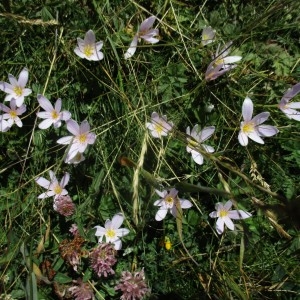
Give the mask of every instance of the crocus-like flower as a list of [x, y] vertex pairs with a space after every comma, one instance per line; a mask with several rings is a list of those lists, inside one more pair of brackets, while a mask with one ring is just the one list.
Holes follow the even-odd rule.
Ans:
[[82, 282], [84, 281], [80, 278], [75, 281], [72, 281], [76, 284], [68, 289], [71, 293], [75, 300], [89, 300], [94, 299], [94, 295], [93, 290], [89, 283], [87, 282]]
[[4, 132], [8, 131], [10, 127], [8, 122], [4, 119], [3, 120], [3, 115], [0, 115], [0, 132]]
[[214, 80], [225, 73], [234, 68], [238, 65], [234, 64], [232, 64], [242, 59], [242, 57], [240, 56], [228, 56], [232, 42], [228, 42], [221, 51], [219, 54], [219, 46], [213, 60], [209, 65], [205, 74], [205, 78], [207, 81]]
[[261, 137], [269, 137], [274, 135], [278, 133], [278, 129], [276, 127], [269, 125], [260, 125], [267, 120], [269, 116], [269, 112], [263, 112], [257, 115], [252, 119], [253, 109], [253, 103], [250, 98], [246, 97], [243, 103], [242, 109], [242, 113], [244, 121], [241, 122], [240, 131], [238, 137], [239, 142], [243, 146], [248, 146], [248, 137], [258, 143], [263, 144], [265, 143]]
[[234, 224], [231, 219], [237, 220], [241, 219], [245, 219], [250, 217], [253, 216], [249, 213], [242, 210], [230, 210], [232, 206], [232, 201], [230, 200], [225, 203], [226, 204], [220, 203], [215, 204], [216, 211], [213, 212], [208, 215], [212, 218], [218, 218], [216, 224], [216, 229], [218, 234], [222, 234], [224, 230], [224, 223], [230, 230], [234, 230]]
[[38, 177], [36, 180], [36, 183], [41, 186], [47, 190], [46, 192], [39, 195], [38, 198], [41, 199], [49, 197], [54, 196], [54, 200], [59, 196], [63, 196], [68, 194], [68, 192], [64, 187], [68, 184], [70, 176], [69, 173], [65, 173], [60, 182], [60, 184], [58, 181], [53, 171], [50, 170], [49, 173], [50, 177], [50, 181], [42, 177]]
[[192, 207], [192, 203], [189, 200], [183, 199], [178, 198], [178, 191], [174, 188], [169, 189], [171, 190], [162, 190], [164, 191], [155, 190], [156, 193], [162, 198], [154, 202], [154, 205], [160, 207], [155, 216], [156, 221], [160, 221], [164, 219], [165, 218], [168, 211], [170, 211], [173, 216], [176, 217], [177, 211], [177, 209], [175, 203], [176, 200], [179, 200], [181, 208], [186, 209]]
[[147, 285], [145, 281], [145, 278], [144, 271], [142, 268], [142, 270], [138, 272], [132, 273], [128, 271], [124, 271], [122, 272], [122, 276], [118, 284], [115, 288], [115, 290], [120, 290], [124, 293], [123, 294], [120, 298], [122, 300], [140, 300], [146, 295], [151, 292]]
[[278, 106], [286, 115], [289, 119], [293, 119], [299, 121], [300, 121], [300, 112], [294, 109], [300, 109], [300, 102], [290, 102], [292, 103], [288, 102], [300, 92], [300, 83], [297, 83], [288, 90], [283, 96]]
[[124, 55], [125, 59], [127, 59], [133, 56], [136, 51], [137, 45], [140, 38], [144, 40], [149, 43], [154, 44], [160, 41], [158, 39], [154, 37], [159, 35], [159, 31], [158, 29], [154, 29], [152, 28], [154, 21], [155, 23], [156, 18], [155, 16], [151, 16], [142, 22], [138, 31], [134, 37], [127, 52]]
[[89, 144], [94, 144], [96, 138], [95, 134], [90, 132], [90, 126], [88, 122], [86, 120], [82, 122], [80, 126], [79, 126], [77, 122], [71, 119], [66, 122], [68, 131], [74, 135], [72, 136], [68, 136], [61, 138], [57, 141], [57, 143], [62, 144], [71, 144], [66, 158], [66, 162], [70, 162], [78, 153], [83, 153]]
[[25, 67], [20, 73], [18, 80], [12, 75], [10, 74], [9, 73], [8, 78], [10, 83], [2, 82], [1, 80], [0, 85], [0, 90], [1, 90], [8, 94], [5, 98], [5, 101], [11, 101], [13, 98], [16, 99], [16, 104], [19, 108], [23, 103], [24, 101], [24, 97], [28, 96], [33, 91], [30, 89], [25, 87], [28, 81], [28, 71]]
[[201, 44], [204, 46], [213, 42], [214, 42], [215, 33], [213, 29], [209, 26], [210, 27], [205, 27], [202, 32], [202, 39]]
[[53, 106], [47, 98], [42, 95], [38, 95], [37, 98], [40, 105], [45, 111], [41, 112], [38, 112], [37, 115], [39, 118], [46, 119], [40, 123], [38, 127], [41, 129], [46, 129], [50, 127], [53, 123], [54, 128], [57, 128], [61, 126], [61, 120], [68, 121], [71, 117], [71, 113], [67, 111], [61, 111], [62, 102], [61, 99], [57, 99], [57, 100], [54, 108]]
[[155, 112], [154, 111], [151, 115], [151, 122], [148, 122], [147, 121], [146, 126], [150, 131], [152, 136], [156, 138], [160, 138], [163, 136], [167, 136], [169, 131], [171, 130], [173, 126], [173, 122], [167, 122], [167, 117], [168, 116], [164, 115], [161, 117]]
[[187, 135], [191, 136], [194, 139], [192, 139], [188, 137], [187, 136], [188, 144], [186, 148], [187, 152], [192, 154], [193, 159], [197, 164], [202, 165], [203, 163], [203, 158], [202, 154], [195, 150], [195, 147], [202, 147], [205, 151], [209, 153], [213, 153], [214, 152], [214, 148], [205, 144], [201, 144], [205, 141], [211, 137], [215, 130], [214, 126], [205, 127], [200, 132], [200, 126], [196, 124], [193, 128], [191, 132], [190, 131], [190, 127], [187, 127], [186, 131]]
[[106, 277], [111, 274], [111, 275], [115, 274], [114, 270], [111, 267], [118, 261], [115, 257], [116, 251], [113, 246], [112, 244], [106, 243], [100, 243], [97, 248], [93, 249], [91, 253], [90, 252], [91, 264], [92, 269], [96, 272], [99, 277], [103, 276]]
[[115, 250], [120, 250], [122, 246], [122, 241], [121, 243], [120, 237], [122, 237], [128, 234], [129, 230], [126, 228], [119, 228], [123, 222], [124, 218], [122, 214], [118, 213], [112, 218], [111, 222], [108, 218], [106, 221], [104, 227], [100, 226], [95, 226], [96, 230], [95, 235], [99, 237], [99, 243], [101, 243], [105, 235], [106, 243], [113, 243], [114, 245]]
[[69, 195], [60, 195], [55, 198], [53, 205], [54, 210], [58, 212], [60, 214], [66, 217], [73, 215], [75, 211], [75, 205]]
[[103, 46], [103, 42], [101, 41], [100, 41], [96, 43], [96, 40], [94, 32], [92, 30], [88, 30], [90, 31], [86, 32], [84, 40], [80, 39], [82, 38], [77, 38], [77, 41], [78, 45], [74, 50], [74, 51], [79, 57], [87, 59], [91, 61], [98, 61], [103, 59], [103, 53], [100, 51]]
[[23, 127], [21, 126], [23, 125], [21, 119], [18, 117], [21, 115], [26, 111], [26, 105], [22, 104], [21, 106], [17, 108], [16, 103], [16, 99], [12, 98], [10, 102], [10, 107], [8, 107], [5, 105], [0, 103], [0, 109], [6, 113], [2, 115], [2, 118], [8, 122], [10, 128], [14, 123], [19, 127]]

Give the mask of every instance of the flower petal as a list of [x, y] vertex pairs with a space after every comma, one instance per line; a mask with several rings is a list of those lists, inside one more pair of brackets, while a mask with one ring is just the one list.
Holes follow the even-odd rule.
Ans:
[[224, 231], [224, 220], [222, 218], [218, 218], [216, 224], [216, 229], [218, 234], [222, 234]]
[[191, 202], [189, 200], [185, 199], [178, 199], [180, 200], [180, 204], [181, 208], [185, 209], [189, 208], [193, 206]]
[[231, 219], [239, 220], [240, 219], [245, 219], [250, 217], [253, 215], [250, 213], [246, 212], [242, 210], [233, 210], [228, 212], [228, 217]]
[[247, 146], [248, 144], [248, 137], [244, 132], [240, 131], [238, 137], [238, 139], [241, 145], [243, 146]]
[[264, 144], [264, 142], [255, 130], [254, 132], [252, 132], [248, 133], [248, 137], [254, 141], [260, 144]]
[[151, 28], [154, 23], [156, 19], [156, 17], [154, 16], [152, 16], [148, 18], [143, 21], [140, 26], [139, 31], [139, 32], [143, 32], [147, 31]]
[[20, 73], [18, 81], [18, 84], [19, 86], [24, 88], [26, 85], [28, 81], [28, 72], [27, 68], [24, 68]]
[[38, 177], [35, 181], [36, 181], [36, 183], [46, 189], [49, 189], [50, 183], [50, 181], [42, 177]]
[[211, 137], [215, 130], [215, 127], [214, 126], [211, 126], [203, 128], [201, 132], [200, 133], [200, 142], [204, 142], [205, 141]]
[[253, 104], [252, 100], [248, 97], [246, 97], [243, 103], [242, 110], [242, 114], [245, 122], [246, 121], [250, 121], [252, 117], [253, 111]]
[[70, 175], [67, 171], [62, 178], [60, 183], [60, 187], [64, 188], [68, 183], [70, 178]]
[[275, 126], [267, 125], [261, 125], [257, 127], [257, 130], [260, 135], [264, 137], [269, 137], [274, 135], [278, 133], [279, 131]]
[[37, 99], [41, 107], [47, 112], [52, 112], [54, 110], [53, 106], [47, 98], [40, 94], [37, 97]]
[[230, 216], [226, 216], [222, 218], [225, 224], [230, 230], [234, 230], [234, 223], [232, 221], [229, 217]]
[[166, 217], [168, 210], [168, 208], [161, 207], [157, 212], [155, 217], [156, 221], [160, 221], [164, 219]]
[[135, 35], [128, 49], [124, 55], [124, 58], [127, 59], [131, 58], [134, 54], [136, 52], [138, 41], [138, 37], [139, 36]]
[[122, 213], [117, 213], [117, 215], [116, 213], [112, 219], [111, 224], [112, 228], [117, 229], [121, 226], [124, 220], [124, 217]]
[[120, 228], [115, 230], [116, 234], [118, 237], [122, 237], [128, 235], [130, 231], [129, 229], [125, 228]]
[[75, 136], [79, 135], [81, 132], [80, 133], [80, 128], [78, 124], [75, 120], [71, 119], [66, 122], [67, 126], [67, 130]]
[[191, 151], [192, 157], [195, 162], [196, 163], [200, 165], [204, 164], [203, 163], [203, 158], [202, 154], [201, 154], [198, 152], [194, 150]]
[[259, 125], [266, 121], [269, 118], [270, 114], [269, 112], [263, 112], [255, 116], [252, 120], [252, 121], [255, 125]]

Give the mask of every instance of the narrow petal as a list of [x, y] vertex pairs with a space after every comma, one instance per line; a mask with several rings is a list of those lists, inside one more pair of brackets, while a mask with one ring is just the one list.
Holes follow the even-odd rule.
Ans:
[[226, 216], [222, 218], [224, 219], [223, 220], [226, 225], [230, 230], [234, 230], [234, 224], [231, 219], [227, 216]]
[[289, 119], [293, 119], [299, 121], [300, 121], [300, 112], [299, 112], [296, 110], [288, 108], [289, 109], [281, 109], [286, 115]]
[[264, 142], [255, 130], [254, 132], [252, 132], [248, 133], [248, 137], [254, 141], [260, 144], [264, 144]]
[[166, 190], [160, 191], [156, 189], [155, 188], [155, 192], [162, 198], [166, 198], [165, 197], [168, 193]]
[[246, 97], [243, 103], [242, 110], [242, 114], [245, 122], [246, 121], [250, 121], [252, 117], [253, 111], [253, 104], [252, 100], [248, 97]]
[[139, 31], [140, 32], [144, 32], [150, 29], [154, 23], [156, 19], [156, 17], [154, 16], [152, 16], [148, 18], [143, 21], [140, 26]]
[[291, 108], [296, 109], [300, 109], [300, 102], [292, 102], [288, 104], [288, 107]]
[[89, 60], [94, 61], [98, 61], [103, 59], [104, 57], [103, 53], [100, 51], [96, 51], [89, 57], [88, 58]]
[[130, 231], [128, 230], [130, 229], [124, 228], [120, 228], [115, 230], [116, 234], [118, 237], [122, 237], [128, 235]]
[[264, 137], [270, 137], [278, 133], [279, 131], [275, 126], [267, 125], [261, 125], [257, 127], [257, 130], [260, 135]]
[[24, 88], [26, 85], [28, 81], [28, 72], [27, 68], [24, 68], [20, 73], [18, 81], [18, 84], [19, 86]]
[[241, 60], [243, 58], [240, 56], [228, 56], [224, 58], [223, 61], [224, 64], [229, 64], [234, 63]]
[[112, 228], [117, 229], [121, 226], [124, 220], [124, 217], [122, 213], [117, 213], [112, 219], [111, 223]]
[[62, 101], [59, 97], [55, 103], [55, 108], [54, 106], [55, 111], [59, 113], [61, 110], [62, 105]]
[[241, 131], [240, 130], [238, 137], [238, 139], [241, 145], [243, 146], [247, 146], [248, 144], [248, 136], [244, 133]]
[[96, 39], [95, 36], [94, 32], [92, 30], [88, 30], [90, 31], [86, 32], [84, 40], [84, 42], [86, 45], [89, 44], [95, 44]]
[[62, 178], [60, 184], [60, 185], [63, 189], [68, 183], [70, 178], [70, 174], [66, 172], [64, 176]]
[[114, 246], [115, 251], [116, 250], [120, 250], [122, 247], [122, 241], [119, 239], [118, 239], [113, 242]]
[[24, 102], [24, 96], [19, 96], [21, 97], [16, 98], [16, 104], [19, 108]]
[[213, 126], [209, 126], [211, 127], [207, 127], [203, 128], [203, 129], [200, 133], [200, 142], [204, 142], [205, 141], [211, 137], [215, 130], [215, 127]]
[[87, 143], [90, 144], [90, 145], [95, 143], [96, 138], [96, 134], [92, 133], [89, 133], [87, 136]]
[[218, 234], [222, 234], [224, 231], [224, 223], [223, 219], [219, 217], [217, 220], [216, 225], [216, 229]]
[[44, 188], [49, 189], [50, 183], [50, 181], [42, 177], [38, 177], [36, 180], [36, 183]]
[[66, 122], [68, 131], [71, 133], [75, 136], [79, 135], [80, 134], [80, 130], [79, 126], [77, 122], [71, 119]]
[[263, 112], [255, 116], [252, 120], [252, 121], [255, 125], [259, 125], [266, 121], [269, 118], [270, 114], [269, 112]]
[[225, 210], [229, 211], [231, 209], [232, 205], [232, 201], [230, 200], [229, 200], [223, 205], [225, 206], [223, 206]]
[[138, 37], [139, 36], [135, 35], [128, 49], [124, 55], [124, 58], [127, 59], [131, 58], [134, 54], [136, 52], [138, 41]]
[[21, 128], [23, 126], [22, 123], [21, 119], [18, 117], [17, 116], [14, 120], [15, 124], [19, 127]]
[[87, 120], [85, 120], [81, 123], [79, 131], [81, 135], [83, 133], [88, 133], [90, 130], [90, 126]]
[[5, 112], [7, 113], [11, 112], [9, 111], [12, 109], [7, 106], [1, 103], [0, 104], [0, 109]]
[[96, 228], [95, 236], [104, 236], [106, 232], [106, 229], [104, 227], [100, 226], [96, 226], [93, 228]]
[[74, 49], [74, 53], [81, 58], [87, 58], [85, 54], [81, 51], [79, 47], [77, 47]]
[[50, 127], [53, 123], [53, 120], [49, 119], [46, 119], [44, 120], [37, 126], [41, 129], [46, 129]]
[[9, 74], [8, 77], [10, 83], [12, 87], [12, 89], [17, 86], [18, 86], [18, 80], [11, 74]]
[[61, 112], [61, 119], [65, 121], [69, 120], [71, 117], [71, 113], [68, 111], [65, 111]]
[[300, 92], [300, 82], [296, 84], [289, 89], [287, 91], [283, 96], [282, 98], [283, 100], [288, 102], [289, 101], [294, 97]]
[[239, 220], [240, 219], [244, 219], [248, 218], [252, 216], [251, 213], [246, 212], [242, 210], [233, 210], [228, 212], [228, 217], [231, 219]]
[[203, 144], [201, 145], [205, 150], [205, 151], [209, 153], [213, 153], [215, 151], [214, 148], [208, 145]]
[[63, 145], [67, 144], [70, 144], [72, 141], [74, 137], [72, 136], [65, 136], [67, 137], [63, 137], [58, 140], [57, 141], [58, 144], [65, 144]]
[[198, 152], [194, 150], [191, 151], [191, 152], [193, 160], [198, 164], [201, 165], [203, 164], [203, 158], [202, 154], [201, 154]]
[[181, 208], [185, 209], [189, 208], [193, 206], [191, 202], [189, 200], [185, 199], [180, 199], [180, 202]]
[[168, 209], [166, 208], [161, 207], [157, 212], [155, 217], [156, 221], [160, 221], [164, 219], [165, 218], [168, 211]]
[[212, 212], [208, 215], [212, 218], [217, 218], [218, 216], [218, 215], [217, 211], [213, 211], [215, 212]]

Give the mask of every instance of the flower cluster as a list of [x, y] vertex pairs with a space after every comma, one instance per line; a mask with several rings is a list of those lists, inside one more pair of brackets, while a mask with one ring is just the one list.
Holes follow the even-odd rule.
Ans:
[[60, 214], [66, 217], [68, 217], [74, 214], [75, 212], [75, 205], [69, 195], [58, 195], [54, 200], [53, 206], [54, 210], [58, 212]]
[[84, 281], [80, 278], [72, 282], [76, 284], [68, 289], [71, 293], [75, 300], [89, 300], [94, 299], [94, 295], [93, 290], [89, 283], [87, 282], [82, 282]]

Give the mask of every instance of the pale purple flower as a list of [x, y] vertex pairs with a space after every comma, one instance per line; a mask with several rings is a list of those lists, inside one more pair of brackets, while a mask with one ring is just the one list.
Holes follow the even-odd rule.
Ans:
[[248, 212], [246, 212], [242, 210], [230, 210], [232, 206], [232, 201], [230, 200], [225, 203], [226, 204], [220, 203], [221, 202], [215, 204], [216, 211], [213, 212], [208, 215], [212, 218], [218, 218], [216, 224], [216, 229], [218, 234], [222, 234], [224, 230], [224, 223], [230, 230], [234, 230], [234, 224], [231, 219], [237, 220], [241, 219], [245, 219], [251, 217], [252, 215]]
[[36, 183], [46, 189], [47, 191], [43, 193], [38, 196], [39, 199], [43, 199], [49, 197], [54, 196], [54, 200], [59, 196], [63, 196], [68, 194], [68, 192], [64, 187], [68, 184], [70, 177], [69, 173], [66, 172], [59, 183], [53, 171], [50, 170], [49, 173], [50, 177], [50, 181], [42, 177], [38, 177], [36, 180]]
[[95, 226], [96, 230], [95, 235], [99, 237], [99, 243], [101, 243], [103, 239], [104, 235], [105, 237], [105, 242], [108, 243], [113, 243], [114, 245], [115, 250], [120, 250], [122, 246], [122, 243], [120, 237], [123, 237], [129, 233], [129, 230], [126, 228], [119, 228], [123, 222], [124, 218], [124, 217], [121, 213], [117, 213], [112, 219], [112, 220], [107, 219], [105, 223], [105, 227], [99, 226]]
[[192, 154], [193, 159], [197, 164], [202, 165], [203, 163], [203, 155], [196, 150], [195, 148], [199, 147], [201, 148], [202, 147], [205, 151], [209, 153], [213, 153], [214, 152], [214, 148], [208, 145], [202, 143], [204, 142], [211, 137], [215, 130], [215, 127], [213, 126], [206, 127], [201, 130], [200, 131], [200, 126], [196, 124], [190, 132], [190, 127], [187, 127], [186, 132], [186, 134], [192, 137], [193, 139], [187, 137], [188, 144], [186, 148], [187, 152]]
[[215, 35], [215, 31], [209, 26], [210, 27], [205, 27], [202, 32], [202, 39], [201, 44], [204, 46], [209, 44], [213, 42], [214, 42]]
[[5, 101], [10, 101], [14, 98], [16, 102], [17, 107], [19, 107], [23, 104], [24, 100], [24, 98], [32, 93], [31, 89], [25, 87], [28, 81], [28, 72], [27, 68], [24, 68], [20, 73], [18, 80], [12, 75], [10, 74], [9, 73], [8, 78], [10, 83], [0, 81], [0, 90], [1, 90], [8, 94], [5, 98]]
[[150, 131], [152, 136], [156, 138], [160, 138], [163, 136], [167, 136], [169, 131], [171, 131], [173, 126], [173, 122], [167, 121], [167, 117], [168, 116], [164, 115], [161, 117], [155, 112], [154, 111], [151, 115], [151, 122], [147, 122], [146, 125], [146, 126]]
[[112, 266], [118, 261], [115, 257], [116, 251], [113, 246], [112, 244], [106, 243], [100, 243], [97, 248], [93, 249], [90, 254], [91, 264], [92, 269], [95, 271], [99, 278], [100, 277], [102, 276], [107, 277], [108, 275], [112, 275], [115, 274], [114, 269], [113, 271]]
[[290, 119], [294, 119], [295, 120], [300, 121], [300, 112], [295, 109], [300, 109], [300, 102], [288, 102], [297, 95], [300, 91], [300, 83], [297, 83], [288, 90], [283, 96], [279, 104], [280, 105], [278, 105], [282, 112], [284, 112], [286, 116]]
[[75, 212], [75, 205], [69, 195], [58, 195], [54, 200], [53, 206], [54, 210], [58, 212], [60, 214], [66, 217], [73, 215]]
[[2, 116], [3, 120], [7, 120], [10, 128], [14, 123], [19, 127], [22, 127], [23, 125], [21, 119], [18, 117], [21, 115], [26, 111], [26, 105], [23, 104], [19, 107], [16, 106], [16, 99], [12, 98], [10, 102], [10, 107], [0, 103], [0, 109], [5, 112]]
[[47, 98], [42, 95], [38, 95], [37, 98], [40, 105], [45, 111], [39, 112], [37, 114], [38, 118], [46, 119], [37, 126], [41, 129], [46, 129], [50, 127], [53, 123], [54, 128], [58, 128], [61, 126], [62, 120], [65, 121], [69, 120], [71, 117], [71, 113], [67, 111], [61, 111], [62, 101], [59, 97], [57, 100], [54, 107], [53, 106]]
[[5, 132], [9, 130], [10, 128], [9, 124], [4, 118], [3, 120], [3, 115], [0, 115], [0, 132]]
[[72, 136], [68, 136], [61, 138], [57, 141], [57, 143], [66, 145], [68, 144], [72, 144], [69, 148], [68, 154], [67, 154], [65, 162], [70, 163], [75, 156], [79, 153], [83, 153], [86, 149], [89, 143], [90, 144], [94, 144], [94, 143], [96, 139], [96, 135], [95, 134], [90, 132], [90, 127], [89, 123], [85, 120], [80, 125], [75, 121], [71, 119], [66, 122], [68, 131], [73, 134]]
[[179, 200], [181, 208], [186, 209], [192, 207], [192, 203], [188, 200], [184, 199], [180, 199], [178, 196], [178, 191], [174, 188], [169, 189], [171, 190], [166, 190], [160, 191], [155, 189], [155, 192], [162, 198], [160, 199], [155, 201], [154, 204], [155, 206], [159, 206], [159, 210], [157, 212], [155, 217], [156, 221], [160, 221], [164, 219], [166, 216], [168, 211], [170, 211], [172, 215], [176, 218], [177, 210], [175, 203], [176, 200]]
[[159, 31], [158, 29], [154, 29], [152, 28], [154, 21], [155, 23], [156, 18], [155, 16], [151, 16], [142, 22], [138, 31], [134, 37], [127, 52], [124, 55], [125, 59], [127, 59], [133, 56], [136, 51], [137, 45], [140, 38], [144, 40], [149, 43], [154, 44], [160, 41], [158, 39], [154, 37], [159, 35]]
[[100, 51], [103, 46], [103, 42], [102, 41], [96, 42], [95, 34], [92, 30], [88, 30], [90, 31], [86, 32], [84, 40], [80, 39], [82, 38], [77, 38], [77, 41], [78, 45], [74, 50], [74, 51], [80, 58], [84, 58], [89, 60], [92, 61], [98, 61], [103, 59], [103, 53]]
[[94, 293], [92, 288], [88, 282], [82, 282], [84, 281], [80, 278], [75, 281], [72, 281], [76, 284], [68, 289], [71, 293], [75, 300], [89, 300], [94, 299]]
[[122, 272], [122, 276], [118, 284], [115, 288], [115, 290], [120, 290], [124, 293], [123, 294], [120, 298], [122, 300], [140, 300], [144, 297], [149, 293], [150, 293], [150, 290], [147, 285], [145, 279], [144, 271], [142, 268], [142, 270], [138, 272], [132, 273], [128, 271], [124, 271]]
[[228, 42], [219, 53], [219, 47], [214, 57], [212, 62], [209, 65], [207, 69], [205, 74], [205, 78], [207, 81], [214, 80], [225, 73], [232, 69], [236, 67], [237, 65], [232, 63], [237, 62], [243, 58], [240, 56], [228, 56], [232, 42]]
[[253, 109], [253, 103], [250, 98], [246, 97], [243, 103], [242, 109], [242, 113], [244, 121], [241, 122], [240, 131], [238, 137], [239, 142], [243, 146], [248, 146], [248, 138], [249, 138], [258, 143], [263, 144], [265, 143], [261, 137], [269, 137], [274, 135], [279, 132], [277, 128], [273, 126], [269, 125], [260, 125], [264, 122], [269, 118], [270, 112], [263, 112], [257, 115], [252, 119]]

